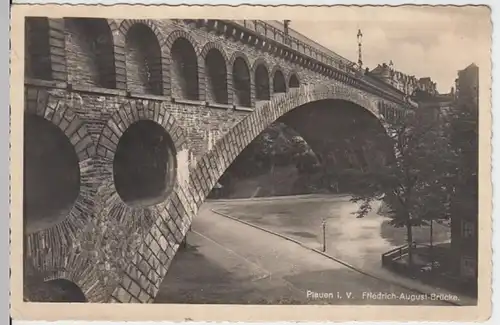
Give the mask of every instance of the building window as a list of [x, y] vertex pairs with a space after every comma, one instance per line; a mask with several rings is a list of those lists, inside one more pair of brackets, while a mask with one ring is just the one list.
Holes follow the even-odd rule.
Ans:
[[465, 277], [475, 277], [476, 275], [476, 262], [473, 258], [464, 256], [461, 260], [461, 275]]
[[465, 238], [472, 238], [474, 235], [474, 223], [473, 223], [469, 221], [462, 221], [462, 236]]

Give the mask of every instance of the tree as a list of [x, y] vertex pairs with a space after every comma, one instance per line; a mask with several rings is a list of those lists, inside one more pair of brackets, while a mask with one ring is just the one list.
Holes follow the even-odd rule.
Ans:
[[[413, 269], [413, 238], [412, 227], [424, 225], [430, 220], [448, 217], [448, 203], [449, 175], [446, 162], [450, 159], [448, 138], [443, 131], [439, 121], [433, 112], [416, 109], [405, 114], [397, 114], [388, 123], [385, 134], [372, 135], [364, 153], [374, 156], [366, 160], [370, 162], [365, 168], [351, 169], [344, 172], [349, 178], [350, 183], [355, 185], [351, 189], [353, 202], [361, 203], [359, 209], [355, 213], [359, 219], [365, 216], [372, 210], [372, 201], [383, 201], [388, 208], [391, 219], [390, 224], [396, 227], [406, 227], [409, 250], [409, 267]], [[381, 154], [385, 154], [386, 159], [373, 159]], [[387, 152], [380, 148], [388, 148]]]

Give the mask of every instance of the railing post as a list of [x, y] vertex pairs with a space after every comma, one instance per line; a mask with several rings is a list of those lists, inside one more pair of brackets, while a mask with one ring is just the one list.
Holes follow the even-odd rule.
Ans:
[[322, 224], [322, 232], [323, 244], [322, 251], [325, 252], [326, 252], [326, 220], [323, 219]]

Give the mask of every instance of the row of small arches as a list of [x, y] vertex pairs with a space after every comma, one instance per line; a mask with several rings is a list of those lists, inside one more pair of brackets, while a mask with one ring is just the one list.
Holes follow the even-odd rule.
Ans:
[[272, 93], [284, 93], [290, 88], [300, 87], [300, 80], [295, 72], [286, 76], [281, 68], [275, 66], [271, 71], [263, 59], [257, 59], [252, 66], [244, 53], [237, 52], [229, 59], [219, 43], [209, 43], [200, 51], [196, 42], [187, 32], [175, 30], [164, 39], [157, 26], [148, 20], [140, 21], [124, 21], [118, 26], [116, 22], [100, 18], [68, 18], [57, 20], [40, 17], [28, 17], [25, 26], [26, 50], [25, 73], [27, 77], [46, 80], [61, 80], [73, 83], [113, 89], [123, 89], [136, 93], [170, 96], [191, 100], [208, 100], [216, 103], [252, 106], [252, 97], [256, 100], [269, 100]]

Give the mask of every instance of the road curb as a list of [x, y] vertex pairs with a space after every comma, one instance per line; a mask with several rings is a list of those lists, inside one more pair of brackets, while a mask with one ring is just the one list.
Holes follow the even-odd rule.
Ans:
[[331, 197], [333, 196], [338, 198], [342, 198], [352, 196], [348, 194], [319, 194], [319, 196], [314, 194], [305, 194], [301, 195], [293, 195], [279, 196], [265, 197], [245, 198], [223, 199], [206, 199], [205, 202], [232, 202], [239, 201], [243, 202], [250, 201], [248, 202], [269, 201], [284, 200], [294, 198], [292, 199], [300, 200], [311, 199], [318, 200], [324, 197]]
[[[398, 286], [405, 289], [421, 294], [429, 295], [431, 293], [423, 291], [419, 289], [413, 288], [399, 282], [386, 279], [373, 274], [368, 273], [348, 263], [337, 258], [327, 254], [317, 249], [309, 247], [297, 240], [292, 238], [273, 231], [239, 219], [218, 211], [213, 209], [209, 209], [214, 213], [221, 216], [238, 222], [249, 226], [268, 233], [282, 238], [286, 240], [294, 243], [308, 250], [312, 251], [343, 265], [350, 269], [359, 273], [389, 284]], [[440, 300], [455, 306], [464, 306], [457, 302], [449, 300]]]

